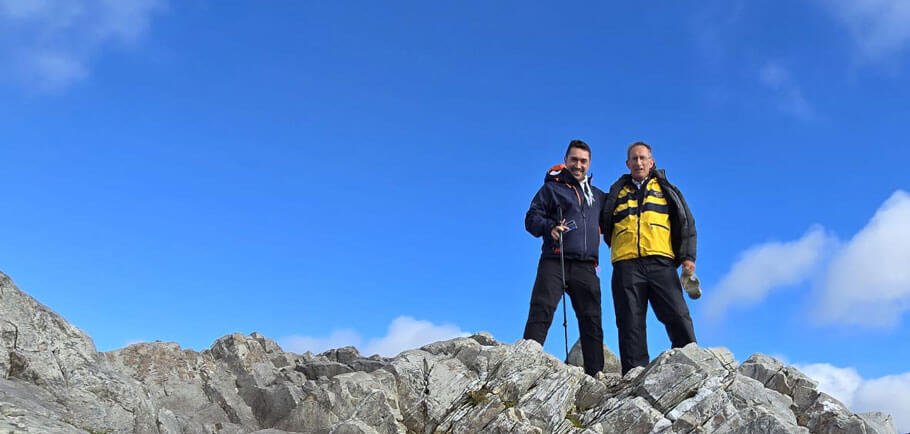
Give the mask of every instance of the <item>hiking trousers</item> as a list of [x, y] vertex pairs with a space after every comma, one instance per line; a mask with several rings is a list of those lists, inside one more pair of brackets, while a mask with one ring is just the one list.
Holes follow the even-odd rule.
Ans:
[[657, 318], [664, 324], [673, 348], [679, 348], [696, 341], [693, 325], [687, 305], [683, 297], [681, 284], [676, 272], [677, 267], [671, 259], [660, 256], [647, 256], [613, 263], [612, 286], [612, 293], [618, 333], [618, 341], [623, 375], [634, 367], [647, 365], [650, 360], [647, 344], [646, 325], [646, 316], [649, 301], [653, 308]]
[[[603, 340], [600, 280], [597, 275], [594, 262], [588, 261], [565, 260], [565, 268], [567, 291], [577, 318], [585, 370], [587, 374], [592, 376], [603, 370]], [[540, 258], [537, 274], [531, 297], [529, 313], [524, 332], [524, 339], [532, 339], [543, 345], [552, 322], [554, 313], [562, 296], [562, 274], [559, 258]]]

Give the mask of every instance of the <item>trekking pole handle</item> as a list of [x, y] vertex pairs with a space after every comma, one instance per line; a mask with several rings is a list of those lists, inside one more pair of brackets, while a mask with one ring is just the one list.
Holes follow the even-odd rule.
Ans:
[[[562, 206], [557, 206], [557, 214], [558, 217], [557, 222], [557, 226], [563, 225], [562, 224], [564, 219], [563, 216]], [[560, 245], [560, 249], [562, 249], [562, 238], [563, 232], [559, 230], [558, 235], [559, 233]]]

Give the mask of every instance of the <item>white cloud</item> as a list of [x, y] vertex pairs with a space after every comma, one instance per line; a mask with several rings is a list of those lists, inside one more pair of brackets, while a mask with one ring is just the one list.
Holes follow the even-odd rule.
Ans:
[[897, 430], [904, 433], [910, 432], [910, 383], [910, 372], [899, 375], [887, 376], [862, 382], [855, 393], [854, 398], [854, 408], [859, 412], [872, 411], [883, 411], [891, 414], [894, 419], [894, 423]]
[[308, 351], [318, 354], [327, 350], [347, 346], [355, 346], [364, 355], [378, 354], [389, 357], [394, 356], [405, 350], [417, 348], [433, 342], [469, 335], [458, 327], [450, 324], [436, 325], [429, 321], [417, 320], [408, 316], [399, 316], [392, 321], [388, 328], [385, 336], [370, 339], [364, 346], [362, 336], [354, 330], [346, 329], [334, 331], [327, 337], [291, 336], [280, 339], [279, 344], [287, 351], [302, 353]]
[[811, 272], [819, 263], [824, 251], [836, 242], [820, 227], [812, 227], [801, 239], [791, 242], [771, 242], [755, 246], [742, 253], [739, 259], [716, 287], [706, 292], [706, 313], [716, 319], [722, 317], [732, 306], [750, 306], [762, 302], [772, 290], [799, 283], [807, 279]]
[[807, 100], [803, 95], [800, 87], [787, 69], [777, 63], [769, 62], [762, 67], [759, 72], [759, 78], [762, 83], [775, 94], [778, 104], [779, 109], [783, 112], [802, 120], [814, 120], [817, 116], [815, 111]]
[[905, 50], [910, 42], [910, 3], [905, 0], [819, 0], [834, 16], [846, 26], [859, 51], [867, 60], [882, 61]]
[[910, 432], [910, 396], [907, 392], [910, 388], [910, 372], [867, 380], [862, 378], [854, 368], [841, 368], [825, 363], [817, 363], [805, 365], [795, 365], [799, 370], [818, 382], [818, 390], [827, 393], [842, 402], [854, 412], [882, 411], [891, 415], [898, 432]]
[[387, 333], [384, 337], [370, 340], [364, 349], [364, 354], [378, 354], [386, 356], [395, 355], [405, 350], [419, 347], [433, 342], [451, 339], [457, 337], [468, 336], [469, 334], [450, 324], [436, 325], [428, 321], [420, 321], [404, 315], [395, 319], [390, 325]]
[[[834, 323], [875, 327], [892, 327], [899, 323], [903, 314], [910, 310], [910, 268], [907, 261], [910, 255], [910, 195], [901, 189], [884, 202], [866, 226], [847, 243], [841, 243], [834, 237], [826, 234], [822, 227], [812, 227], [800, 240], [784, 243], [775, 242], [755, 246], [745, 251], [715, 287], [705, 292], [706, 313], [715, 319], [722, 317], [731, 307], [755, 305], [763, 301], [771, 291], [784, 287], [798, 284], [813, 278], [816, 267], [823, 270], [816, 282], [819, 291], [817, 301], [812, 308], [812, 316], [818, 323], [829, 324]], [[822, 262], [830, 256], [831, 261]]]
[[828, 269], [815, 317], [825, 323], [840, 323], [881, 327], [896, 326], [904, 312], [910, 310], [910, 224], [910, 195], [899, 189], [881, 206], [869, 223], [836, 253]]
[[303, 353], [307, 351], [317, 354], [329, 350], [349, 346], [361, 347], [362, 337], [355, 331], [351, 329], [334, 330], [328, 337], [314, 337], [293, 335], [279, 339], [280, 346], [286, 351], [298, 353]]
[[166, 0], [0, 0], [0, 58], [5, 64], [4, 78], [23, 82], [42, 91], [53, 91], [62, 89], [89, 76], [90, 64], [102, 49], [113, 45], [128, 46], [136, 43], [147, 32], [152, 15], [164, 9]]
[[836, 398], [847, 406], [852, 408], [854, 402], [854, 398], [857, 390], [863, 382], [862, 378], [854, 368], [841, 368], [825, 363], [816, 363], [805, 365], [795, 365], [799, 370], [819, 383], [818, 390], [826, 393]]

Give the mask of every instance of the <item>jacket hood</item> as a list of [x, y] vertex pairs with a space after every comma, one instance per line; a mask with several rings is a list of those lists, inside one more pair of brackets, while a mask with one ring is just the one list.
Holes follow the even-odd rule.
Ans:
[[[572, 184], [577, 185], [579, 184], [578, 180], [574, 178], [570, 171], [569, 172], [564, 164], [558, 164], [551, 167], [547, 172], [545, 176], [544, 182], [561, 182], [567, 184]], [[589, 173], [587, 176], [588, 182], [592, 183], [593, 175]]]

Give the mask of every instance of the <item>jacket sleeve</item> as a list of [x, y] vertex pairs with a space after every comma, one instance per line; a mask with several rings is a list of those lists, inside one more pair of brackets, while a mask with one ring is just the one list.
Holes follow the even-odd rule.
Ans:
[[553, 193], [545, 183], [538, 191], [534, 197], [525, 218], [525, 227], [528, 232], [535, 237], [541, 237], [549, 233], [557, 223], [555, 217], [551, 217], [554, 213]]
[[695, 220], [685, 199], [680, 190], [674, 184], [673, 189], [679, 199], [679, 207], [680, 217], [684, 217], [686, 223], [681, 234], [680, 247], [680, 251], [678, 254], [681, 260], [689, 259], [696, 262], [697, 254], [697, 234]]

